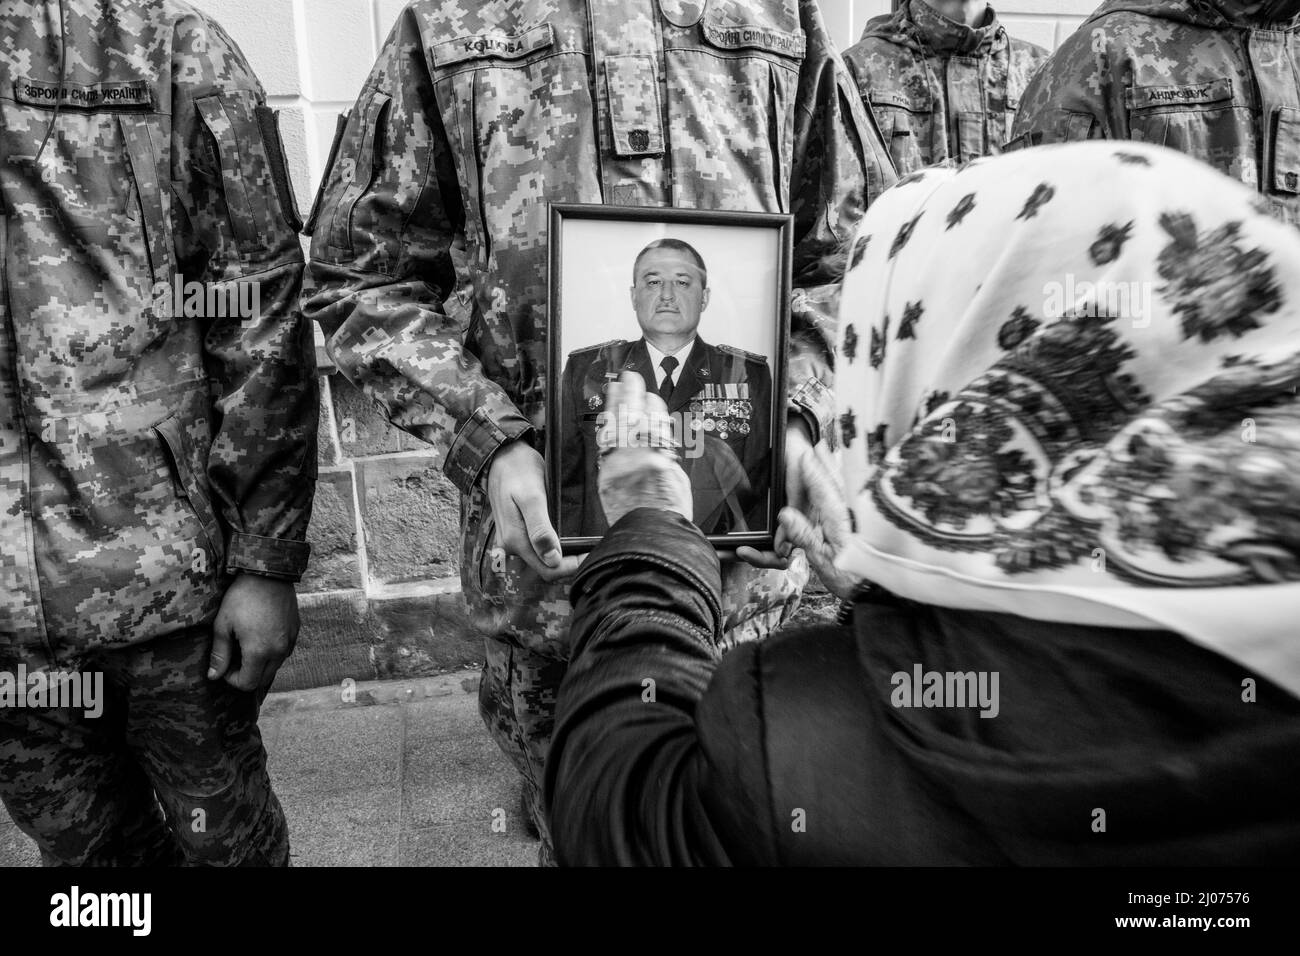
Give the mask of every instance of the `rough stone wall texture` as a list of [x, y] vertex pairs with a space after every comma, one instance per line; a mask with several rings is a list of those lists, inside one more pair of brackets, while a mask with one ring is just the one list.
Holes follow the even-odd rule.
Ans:
[[[300, 589], [303, 627], [297, 652], [279, 673], [277, 691], [355, 680], [425, 675], [481, 661], [482, 643], [471, 635], [458, 587], [458, 497], [417, 440], [392, 427], [353, 387], [326, 366], [323, 370], [320, 479], [311, 531], [312, 566]], [[194, 0], [227, 28], [251, 62], [277, 111], [301, 211], [309, 210], [326, 162], [338, 115], [350, 108], [404, 0]], [[1054, 49], [1096, 4], [1090, 0], [1010, 0], [995, 5], [1012, 34]], [[856, 40], [868, 18], [890, 10], [889, 0], [821, 0], [831, 34], [843, 48]], [[828, 610], [830, 603], [823, 595], [808, 602], [816, 612]]]

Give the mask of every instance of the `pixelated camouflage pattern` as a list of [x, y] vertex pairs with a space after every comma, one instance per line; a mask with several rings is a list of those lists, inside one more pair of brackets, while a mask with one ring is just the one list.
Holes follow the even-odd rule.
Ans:
[[1235, 0], [1107, 0], [1058, 48], [1027, 89], [1013, 133], [1015, 147], [1091, 138], [1130, 139], [1165, 145], [1201, 159], [1222, 172], [1262, 192], [1272, 215], [1287, 223], [1300, 224], [1300, 84], [1296, 18], [1270, 23], [1254, 22]]
[[[445, 471], [465, 492], [500, 443], [544, 424], [548, 202], [594, 202], [790, 212], [796, 216], [796, 286], [825, 286], [831, 279], [823, 261], [870, 199], [894, 178], [877, 138], [861, 128], [862, 113], [812, 1], [710, 2], [700, 25], [677, 29], [659, 17], [653, 0], [633, 4], [576, 0], [502, 0], [479, 4], [418, 2], [402, 13], [342, 133], [338, 159], [326, 178], [315, 214], [308, 312], [323, 324], [339, 367], [381, 403], [396, 423], [423, 438], [445, 457]], [[795, 313], [794, 324], [804, 378], [830, 353], [825, 329]], [[590, 86], [591, 61], [616, 64], [615, 98], [627, 115], [612, 115], [606, 82]], [[659, 155], [631, 151], [659, 138], [666, 144]], [[739, 50], [722, 46], [733, 35], [753, 38]], [[803, 57], [790, 54], [789, 36], [802, 36]]]
[[[200, 623], [216, 611], [226, 572], [249, 571], [296, 580], [304, 569], [315, 466], [317, 400], [311, 333], [296, 307], [303, 265], [286, 184], [273, 167], [280, 145], [260, 87], [240, 51], [218, 25], [186, 4], [169, 0], [67, 1], [65, 100], [37, 169], [32, 165], [58, 99], [60, 31], [58, 2], [0, 3], [0, 115], [3, 278], [0, 284], [0, 661], [71, 662], [91, 648], [142, 642]], [[258, 319], [173, 316], [174, 297], [154, 293], [178, 274], [237, 299], [241, 282], [257, 283]]]
[[491, 736], [514, 763], [522, 778], [524, 788], [522, 809], [529, 814], [543, 846], [541, 862], [547, 864], [547, 848], [552, 846], [542, 795], [543, 769], [553, 733], [557, 693], [565, 671], [564, 662], [489, 638], [485, 642], [485, 661], [479, 688], [479, 708]]
[[989, 6], [982, 26], [973, 28], [945, 17], [922, 0], [908, 0], [891, 16], [878, 17], [869, 21], [859, 42], [844, 52], [844, 62], [875, 117], [899, 175], [907, 175], [930, 164], [965, 161], [999, 152], [1010, 135], [1015, 114], [1030, 78], [1048, 57], [1048, 50], [1009, 35]]
[[17, 826], [36, 842], [46, 865], [103, 866], [174, 865], [287, 865], [290, 843], [284, 813], [272, 790], [257, 724], [257, 697], [205, 677], [211, 633], [201, 626], [151, 644], [91, 653], [83, 663], [84, 671], [103, 673], [104, 712], [94, 719], [72, 708], [0, 708], [0, 797]]
[[[814, 0], [712, 0], [694, 26], [675, 27], [661, 15], [656, 0], [419, 0], [403, 10], [341, 132], [311, 218], [312, 252], [304, 309], [321, 324], [339, 370], [380, 404], [392, 422], [430, 443], [464, 497], [462, 585], [475, 625], [489, 638], [555, 660], [568, 659], [570, 610], [565, 583], [547, 584], [499, 548], [480, 478], [497, 447], [545, 428], [548, 203], [580, 202], [792, 213], [795, 219], [792, 347], [788, 365], [792, 399], [817, 423], [829, 423], [836, 270], [832, 254], [851, 233], [866, 204], [895, 179], [889, 159], [831, 43]], [[736, 565], [728, 578], [733, 608], [754, 617], [754, 635], [797, 603], [802, 577]], [[519, 697], [514, 721], [535, 720]]]
[[[813, 0], [718, 1], [709, 3], [699, 25], [678, 29], [660, 16], [655, 1], [511, 0], [472, 4], [423, 0], [403, 10], [350, 116], [311, 218], [313, 237], [306, 310], [322, 324], [338, 368], [376, 400], [395, 423], [432, 444], [453, 482], [480, 502], [475, 483], [499, 444], [545, 427], [548, 202], [600, 202], [792, 213], [796, 218], [791, 390], [817, 421], [829, 422], [829, 357], [834, 334], [833, 269], [828, 260], [871, 199], [895, 179], [888, 158], [833, 48]], [[535, 652], [564, 653], [568, 602], [540, 600], [509, 571], [486, 571], [471, 559], [462, 570], [466, 594], [490, 633], [513, 633]], [[490, 549], [486, 508], [475, 504], [466, 510], [466, 551], [480, 557]], [[590, 83], [593, 60], [598, 74], [611, 62], [620, 63], [615, 95], [626, 115], [612, 115], [607, 82]], [[502, 600], [535, 621], [496, 625]], [[659, 155], [638, 150], [659, 135], [666, 145]], [[653, 75], [658, 95], [637, 86]]]

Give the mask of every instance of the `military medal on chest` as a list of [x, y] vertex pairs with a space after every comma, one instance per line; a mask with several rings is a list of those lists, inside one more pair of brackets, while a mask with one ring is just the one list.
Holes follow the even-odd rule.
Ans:
[[[612, 413], [621, 389], [608, 389], [627, 372], [642, 378], [648, 404], [664, 408], [664, 431], [670, 430], [690, 491], [691, 520], [718, 548], [772, 547], [779, 503], [775, 478], [786, 471], [771, 429], [772, 410], [784, 407], [785, 356], [788, 352], [792, 222], [790, 215], [703, 209], [560, 202], [550, 204], [545, 337], [535, 337], [546, 357], [545, 462], [556, 502], [553, 518], [566, 552], [582, 553], [609, 530], [598, 488], [602, 456], [615, 441], [639, 442], [640, 431], [617, 435]], [[733, 56], [737, 44], [783, 44], [762, 8], [737, 1], [655, 0], [639, 7], [672, 50], [712, 40], [718, 56]], [[627, 64], [608, 78], [639, 118], [638, 92], [643, 72], [653, 82], [654, 71]], [[592, 284], [592, 262], [610, 272], [609, 279]], [[632, 299], [624, 306], [619, 290], [631, 275]], [[631, 181], [637, 173], [630, 165], [618, 175]], [[631, 158], [622, 147], [615, 150], [619, 163]], [[622, 336], [596, 343], [600, 332]], [[591, 5], [612, 12], [618, 4]]]
[[706, 415], [704, 425], [705, 431], [716, 431], [718, 438], [727, 439], [733, 434], [746, 435], [750, 430], [749, 419], [752, 413], [752, 404], [749, 400], [750, 395], [748, 383], [710, 383], [703, 386], [702, 399], [699, 403], [702, 413]]

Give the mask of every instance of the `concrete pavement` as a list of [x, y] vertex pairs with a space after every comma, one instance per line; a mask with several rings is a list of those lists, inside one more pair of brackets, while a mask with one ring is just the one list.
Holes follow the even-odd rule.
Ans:
[[[291, 835], [294, 866], [536, 866], [538, 842], [527, 835], [520, 812], [518, 774], [486, 732], [477, 710], [477, 669], [415, 680], [377, 682], [271, 694], [265, 702], [260, 721], [274, 787], [284, 807]], [[0, 866], [36, 866], [40, 858], [31, 842], [0, 809]]]

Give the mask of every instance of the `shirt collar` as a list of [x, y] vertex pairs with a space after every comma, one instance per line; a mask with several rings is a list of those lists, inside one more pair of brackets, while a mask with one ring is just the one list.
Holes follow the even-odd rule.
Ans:
[[650, 362], [657, 378], [658, 372], [662, 370], [662, 360], [669, 354], [676, 358], [678, 363], [673, 372], [673, 381], [676, 382], [696, 341], [695, 336], [680, 349], [673, 353], [664, 353], [651, 344], [650, 340], [644, 339], [650, 358]]

